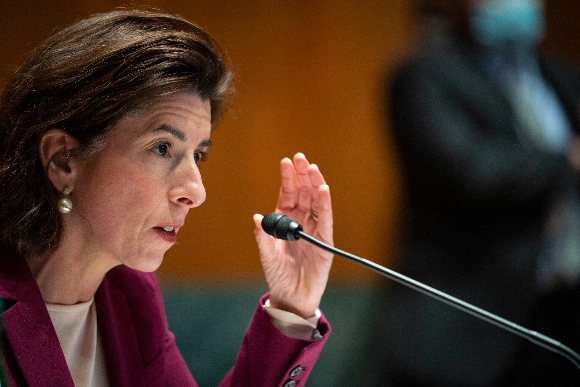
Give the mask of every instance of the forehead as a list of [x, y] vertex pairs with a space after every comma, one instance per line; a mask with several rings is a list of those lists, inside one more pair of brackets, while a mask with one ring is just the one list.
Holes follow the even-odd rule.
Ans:
[[202, 100], [198, 95], [184, 92], [180, 92], [159, 97], [152, 100], [145, 106], [131, 113], [120, 120], [112, 129], [111, 135], [135, 135], [140, 133], [153, 131], [165, 125], [176, 127], [180, 130], [192, 135], [198, 134], [204, 136], [209, 136], [211, 129], [211, 108], [209, 100]]
[[178, 92], [159, 97], [152, 100], [144, 107], [133, 113], [131, 116], [139, 116], [143, 119], [152, 118], [161, 115], [170, 115], [183, 119], [195, 119], [195, 120], [211, 122], [211, 108], [209, 100], [203, 100], [196, 94], [184, 92]]
[[141, 110], [141, 113], [147, 113], [147, 111], [152, 111], [160, 109], [176, 109], [177, 111], [181, 111], [185, 113], [193, 113], [197, 115], [201, 115], [202, 118], [211, 119], [210, 102], [209, 100], [204, 100], [198, 95], [194, 93], [184, 92], [176, 92], [152, 99], [150, 103], [145, 108]]

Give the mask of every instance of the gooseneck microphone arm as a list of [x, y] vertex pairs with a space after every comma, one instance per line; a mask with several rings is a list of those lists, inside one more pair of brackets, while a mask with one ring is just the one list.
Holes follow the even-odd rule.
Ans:
[[580, 369], [580, 355], [565, 345], [547, 336], [521, 326], [452, 296], [370, 261], [331, 246], [303, 232], [299, 223], [284, 215], [271, 213], [266, 215], [262, 221], [262, 227], [266, 233], [280, 239], [294, 241], [301, 238], [310, 243], [333, 254], [343, 257], [368, 268], [377, 273], [465, 312], [522, 337], [542, 347], [565, 357]]

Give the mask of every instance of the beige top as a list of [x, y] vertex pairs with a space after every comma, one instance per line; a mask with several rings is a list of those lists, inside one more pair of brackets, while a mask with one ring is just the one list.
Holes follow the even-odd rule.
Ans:
[[108, 385], [104, 355], [97, 327], [96, 309], [93, 298], [88, 302], [71, 305], [46, 304], [50, 316], [74, 382], [75, 386], [100, 387], [107, 387]]

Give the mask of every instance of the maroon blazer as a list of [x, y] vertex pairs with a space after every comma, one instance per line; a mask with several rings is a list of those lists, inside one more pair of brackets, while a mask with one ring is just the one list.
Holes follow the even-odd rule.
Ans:
[[[120, 265], [107, 273], [95, 296], [98, 324], [105, 355], [110, 386], [148, 386], [171, 387], [197, 386], [176, 345], [173, 334], [169, 331], [160, 290], [155, 274], [139, 272]], [[57, 337], [37, 284], [24, 259], [3, 249], [0, 254], [0, 297], [5, 300], [6, 310], [2, 315], [2, 323], [6, 334], [2, 337], [3, 351], [10, 386], [74, 387], [73, 382]], [[299, 386], [304, 384], [330, 332], [330, 326], [322, 316], [318, 328], [323, 338], [317, 341], [297, 340], [285, 336], [274, 327], [263, 307], [261, 301], [244, 337], [235, 365], [225, 377], [220, 386], [276, 386], [293, 385], [291, 379]]]

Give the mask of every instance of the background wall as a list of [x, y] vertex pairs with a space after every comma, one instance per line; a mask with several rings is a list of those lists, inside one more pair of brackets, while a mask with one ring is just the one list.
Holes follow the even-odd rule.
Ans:
[[[261, 271], [253, 236], [252, 214], [272, 212], [276, 201], [279, 182], [278, 164], [280, 159], [300, 151], [320, 166], [332, 190], [336, 224], [335, 239], [338, 246], [368, 258], [386, 263], [391, 255], [396, 217], [398, 186], [378, 101], [380, 75], [404, 49], [411, 34], [410, 8], [408, 0], [316, 1], [254, 1], [250, 0], [214, 1], [157, 0], [141, 2], [147, 7], [181, 15], [208, 30], [228, 53], [236, 74], [233, 110], [215, 132], [209, 160], [201, 170], [209, 197], [202, 207], [192, 210], [179, 238], [179, 243], [169, 253], [159, 272], [166, 278], [206, 279], [220, 280], [261, 279]], [[79, 1], [48, 0], [44, 2], [0, 0], [0, 87], [30, 50], [52, 33], [73, 21], [93, 13], [112, 9], [124, 2], [111, 0]], [[358, 282], [361, 278], [374, 277], [350, 263], [337, 261], [333, 271], [333, 279]]]
[[[395, 154], [381, 106], [381, 79], [397, 62], [412, 44], [416, 27], [412, 12], [413, 0], [298, 0], [278, 1], [234, 0], [226, 1], [157, 0], [139, 2], [141, 6], [179, 14], [203, 27], [213, 35], [229, 55], [235, 72], [236, 93], [232, 111], [215, 132], [209, 162], [203, 165], [202, 172], [208, 195], [205, 205], [191, 211], [178, 243], [168, 254], [159, 272], [164, 284], [169, 320], [188, 362], [201, 385], [215, 385], [233, 360], [238, 345], [257, 298], [265, 290], [253, 235], [252, 213], [273, 211], [278, 191], [278, 161], [300, 150], [320, 166], [331, 188], [335, 214], [335, 240], [338, 247], [382, 264], [397, 267], [395, 262], [401, 193]], [[352, 364], [363, 357], [364, 327], [373, 285], [380, 277], [338, 257], [332, 269], [329, 291], [323, 300], [323, 308], [333, 322], [334, 334], [312, 376], [311, 385], [350, 385], [356, 374], [365, 371]], [[126, 4], [116, 0], [44, 0], [0, 0], [0, 88], [29, 51], [47, 37], [75, 20]], [[579, 35], [580, 3], [575, 0], [547, 0], [546, 5], [548, 28], [544, 45], [580, 64]]]
[[[300, 150], [321, 167], [332, 190], [335, 213], [335, 240], [338, 247], [383, 264], [391, 264], [395, 251], [400, 189], [394, 152], [388, 134], [388, 122], [383, 118], [380, 83], [382, 76], [392, 68], [412, 43], [415, 28], [411, 0], [364, 0], [274, 1], [240, 0], [222, 1], [150, 0], [140, 2], [141, 6], [179, 14], [208, 30], [228, 53], [235, 72], [236, 93], [232, 111], [215, 132], [209, 161], [201, 168], [209, 198], [204, 205], [191, 211], [178, 243], [168, 254], [160, 270], [162, 278], [213, 281], [262, 279], [252, 232], [252, 213], [268, 213], [274, 208], [278, 187], [278, 161]], [[0, 0], [0, 88], [29, 51], [52, 33], [74, 21], [96, 12], [106, 11], [126, 4], [116, 0], [49, 0], [44, 2]], [[548, 28], [544, 45], [580, 63], [578, 43], [580, 4], [572, 0], [546, 1]], [[377, 280], [376, 275], [343, 260], [336, 260], [332, 274], [333, 282], [357, 283]]]

